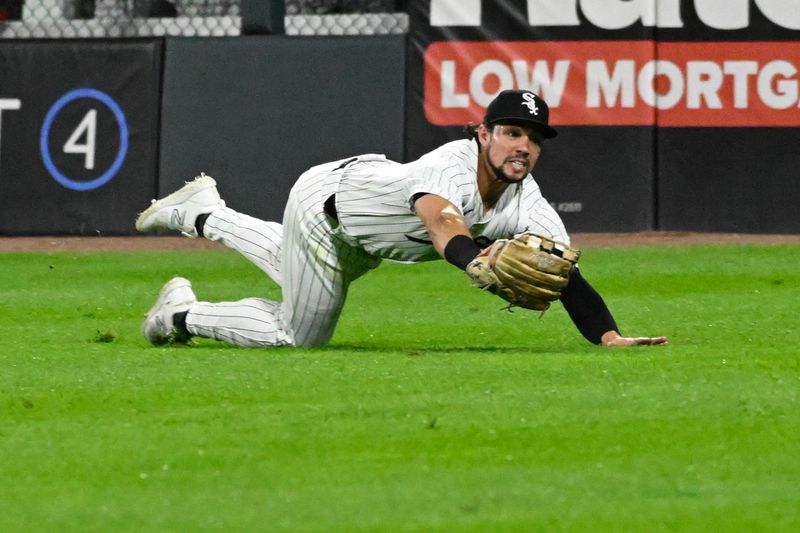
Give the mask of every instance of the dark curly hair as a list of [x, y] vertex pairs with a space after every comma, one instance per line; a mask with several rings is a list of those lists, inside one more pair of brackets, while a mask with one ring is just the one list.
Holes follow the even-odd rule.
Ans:
[[[475, 123], [471, 122], [463, 126], [463, 131], [468, 137], [473, 139], [478, 143], [478, 138], [477, 129], [480, 125]], [[495, 126], [492, 125], [485, 125], [486, 128], [491, 132]]]

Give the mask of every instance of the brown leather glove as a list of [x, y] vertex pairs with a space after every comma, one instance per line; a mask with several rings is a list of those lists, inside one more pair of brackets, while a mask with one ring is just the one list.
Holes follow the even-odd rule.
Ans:
[[500, 239], [485, 249], [467, 266], [466, 271], [475, 286], [499, 296], [514, 306], [543, 311], [548, 309], [552, 301], [560, 298], [562, 289], [567, 285], [572, 269], [579, 259], [580, 251], [573, 249], [566, 245], [526, 231], [510, 239]]

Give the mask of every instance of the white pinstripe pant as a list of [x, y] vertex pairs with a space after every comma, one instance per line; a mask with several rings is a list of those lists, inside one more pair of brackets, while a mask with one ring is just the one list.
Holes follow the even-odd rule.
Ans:
[[380, 260], [345, 242], [338, 231], [338, 224], [324, 212], [323, 203], [338, 187], [337, 162], [314, 167], [302, 175], [290, 192], [282, 224], [255, 219], [226, 207], [215, 210], [207, 219], [204, 228], [206, 238], [220, 242], [241, 253], [282, 287], [282, 303], [254, 297], [234, 302], [199, 302], [191, 307], [185, 321], [190, 333], [247, 347], [292, 345], [299, 346], [321, 346], [330, 340], [343, 307], [349, 285], [354, 280], [379, 264]]

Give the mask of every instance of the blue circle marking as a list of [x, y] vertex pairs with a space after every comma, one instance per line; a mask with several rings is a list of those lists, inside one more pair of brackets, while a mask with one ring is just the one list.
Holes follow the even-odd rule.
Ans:
[[[40, 149], [43, 161], [48, 171], [55, 180], [66, 188], [78, 191], [86, 191], [98, 188], [111, 180], [118, 172], [123, 163], [128, 151], [128, 126], [123, 112], [119, 105], [107, 94], [99, 90], [87, 88], [82, 88], [70, 91], [57, 100], [47, 113], [41, 132], [40, 141]], [[52, 159], [49, 148], [49, 136], [51, 127], [55, 118], [68, 103], [81, 98], [89, 98], [98, 100], [108, 107], [113, 113], [117, 121], [120, 132], [120, 146], [116, 158], [108, 170], [96, 179], [89, 181], [77, 181], [69, 178], [59, 171]]]

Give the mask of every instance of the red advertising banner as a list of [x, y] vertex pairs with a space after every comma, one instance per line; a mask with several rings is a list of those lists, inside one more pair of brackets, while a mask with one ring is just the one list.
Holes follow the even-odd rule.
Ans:
[[800, 199], [800, 190], [796, 186], [800, 139], [800, 0], [451, 0], [421, 0], [409, 3], [408, 75], [405, 148], [407, 159], [416, 158], [444, 142], [465, 136], [463, 125], [480, 122], [491, 98], [505, 88], [531, 89], [545, 99], [551, 108], [550, 120], [560, 134], [547, 147], [534, 176], [570, 231], [633, 231], [648, 230], [762, 232], [800, 232], [800, 218], [792, 216]]
[[800, 42], [660, 42], [638, 40], [634, 41], [540, 41], [479, 42], [445, 41], [432, 43], [424, 52], [424, 114], [430, 123], [440, 126], [462, 125], [469, 122], [479, 122], [488, 103], [501, 89], [526, 88], [540, 94], [552, 108], [551, 119], [555, 125], [637, 126], [646, 125], [695, 127], [800, 127]]

